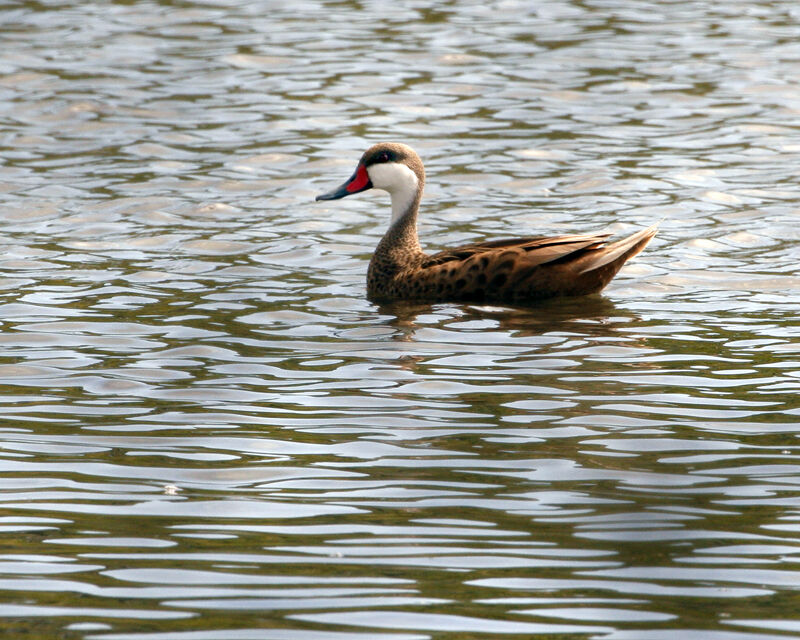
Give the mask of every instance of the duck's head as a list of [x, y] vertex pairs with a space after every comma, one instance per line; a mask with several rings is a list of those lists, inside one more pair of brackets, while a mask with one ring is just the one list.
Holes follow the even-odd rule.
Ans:
[[393, 201], [414, 199], [424, 186], [425, 174], [423, 164], [416, 152], [405, 144], [392, 142], [382, 142], [372, 146], [363, 154], [352, 176], [345, 182], [334, 190], [316, 197], [316, 201], [337, 199], [373, 188], [385, 190], [392, 195]]

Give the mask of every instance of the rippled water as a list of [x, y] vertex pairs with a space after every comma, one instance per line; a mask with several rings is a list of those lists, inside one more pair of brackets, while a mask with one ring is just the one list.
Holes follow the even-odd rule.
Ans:
[[[797, 169], [800, 164], [800, 10], [795, 2], [291, 2], [17, 2], [0, 8], [0, 223], [3, 251], [0, 261], [0, 533], [0, 624], [4, 637], [116, 640], [407, 640], [496, 637], [741, 640], [800, 636], [797, 607], [800, 578], [800, 465], [796, 462], [800, 380]], [[427, 248], [516, 234], [635, 230], [663, 218], [660, 235], [599, 297], [518, 309], [454, 305], [376, 307], [365, 300], [366, 261], [388, 222], [388, 198], [377, 192], [322, 205], [312, 197], [346, 179], [366, 145], [381, 139], [403, 140], [420, 150], [429, 172], [420, 233]]]

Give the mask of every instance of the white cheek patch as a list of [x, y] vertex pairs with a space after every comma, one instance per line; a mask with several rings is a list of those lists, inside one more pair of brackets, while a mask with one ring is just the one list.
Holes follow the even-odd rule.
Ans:
[[367, 171], [374, 188], [385, 190], [391, 194], [392, 200], [392, 225], [404, 216], [408, 211], [416, 197], [419, 184], [416, 174], [405, 164], [393, 162], [376, 164], [369, 167]]
[[385, 190], [391, 193], [396, 190], [405, 191], [412, 191], [416, 193], [418, 182], [416, 175], [409, 167], [404, 164], [395, 162], [390, 162], [371, 165], [367, 170], [374, 187]]

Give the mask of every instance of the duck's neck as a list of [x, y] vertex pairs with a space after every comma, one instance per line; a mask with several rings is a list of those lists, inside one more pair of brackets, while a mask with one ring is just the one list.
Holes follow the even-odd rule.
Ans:
[[421, 190], [415, 183], [412, 189], [410, 184], [407, 189], [398, 189], [390, 193], [391, 197], [392, 215], [390, 223], [390, 229], [397, 223], [405, 218], [412, 218], [415, 225], [421, 194]]
[[397, 266], [401, 266], [412, 261], [417, 255], [422, 253], [418, 238], [417, 227], [417, 216], [422, 193], [422, 185], [417, 185], [414, 191], [408, 190], [397, 190], [391, 192], [392, 204], [392, 217], [390, 225], [375, 251], [374, 258], [378, 258], [387, 263], [391, 263]]

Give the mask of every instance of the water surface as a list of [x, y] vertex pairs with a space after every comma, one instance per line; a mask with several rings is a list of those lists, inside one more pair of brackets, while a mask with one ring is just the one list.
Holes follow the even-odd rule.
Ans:
[[[796, 459], [800, 384], [798, 218], [800, 10], [791, 2], [305, 2], [210, 2], [19, 2], [0, 9], [0, 186], [3, 253], [0, 259], [0, 532], [0, 625], [8, 637], [104, 640], [421, 640], [429, 638], [549, 638], [749, 640], [798, 636], [800, 469]], [[387, 196], [374, 192], [327, 204], [312, 199], [348, 177], [365, 146], [382, 139], [405, 140], [423, 155], [429, 179], [419, 228], [426, 248], [511, 235], [600, 231], [628, 233], [662, 219], [660, 235], [600, 296], [521, 309], [449, 304], [376, 306], [365, 300], [365, 265], [389, 218]]]

